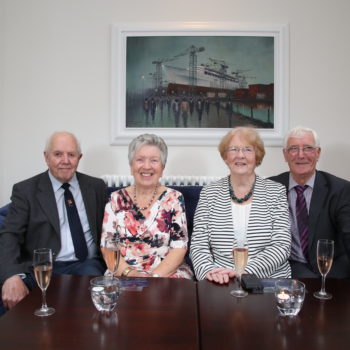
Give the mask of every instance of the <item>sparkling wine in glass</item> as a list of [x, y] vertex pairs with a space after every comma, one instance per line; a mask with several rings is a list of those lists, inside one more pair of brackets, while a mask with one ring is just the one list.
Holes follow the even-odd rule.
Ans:
[[117, 272], [119, 264], [120, 256], [119, 237], [116, 236], [118, 235], [114, 235], [112, 239], [106, 240], [106, 242], [105, 246], [101, 248], [102, 253], [108, 269], [108, 275], [112, 276]]
[[248, 293], [242, 289], [241, 282], [241, 277], [245, 270], [247, 264], [248, 254], [248, 248], [244, 247], [235, 247], [233, 250], [233, 258], [239, 286], [238, 289], [234, 289], [229, 293], [233, 296], [238, 297], [244, 297], [248, 295]]
[[320, 239], [317, 243], [317, 261], [319, 270], [322, 276], [322, 283], [321, 290], [314, 293], [314, 296], [319, 299], [331, 299], [333, 295], [325, 291], [325, 282], [326, 276], [330, 270], [332, 265], [334, 252], [334, 240]]
[[38, 285], [42, 292], [42, 305], [40, 309], [35, 310], [34, 314], [37, 316], [47, 316], [51, 315], [55, 313], [55, 309], [47, 306], [46, 301], [46, 291], [49, 285], [51, 279], [52, 271], [52, 250], [47, 248], [43, 248], [34, 250], [33, 261], [34, 274]]

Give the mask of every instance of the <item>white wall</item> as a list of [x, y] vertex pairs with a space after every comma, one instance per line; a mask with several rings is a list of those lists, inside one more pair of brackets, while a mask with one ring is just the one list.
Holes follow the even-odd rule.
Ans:
[[[350, 75], [350, 23], [348, 19], [350, 4], [349, 0], [220, 0], [214, 1], [180, 0], [173, 2], [154, 0], [143, 1], [93, 0], [0, 0], [0, 205], [7, 203], [14, 183], [45, 170], [42, 152], [46, 137], [55, 130], [68, 130], [73, 132], [81, 139], [84, 155], [79, 170], [98, 176], [110, 173], [129, 174], [125, 147], [109, 146], [110, 124], [110, 25], [119, 21], [207, 21], [271, 23], [290, 23], [290, 126], [301, 124], [314, 127], [320, 134], [323, 151], [319, 167], [350, 180], [350, 139], [348, 131], [350, 124], [348, 119]], [[179, 147], [171, 146], [166, 175], [225, 175], [227, 171], [215, 147]], [[269, 176], [287, 169], [282, 159], [281, 148], [267, 148], [267, 155], [258, 173]]]

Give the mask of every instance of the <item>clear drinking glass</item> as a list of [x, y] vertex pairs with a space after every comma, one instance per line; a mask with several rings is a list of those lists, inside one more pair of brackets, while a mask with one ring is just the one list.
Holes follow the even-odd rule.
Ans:
[[321, 290], [314, 293], [314, 296], [319, 299], [331, 299], [333, 295], [325, 291], [325, 282], [326, 276], [330, 270], [332, 265], [334, 252], [334, 240], [320, 239], [317, 243], [317, 261], [319, 270], [322, 276], [322, 283]]
[[90, 280], [90, 287], [91, 297], [93, 302], [95, 306], [98, 311], [106, 312], [110, 312], [114, 310], [116, 306], [118, 299], [120, 291], [120, 280], [111, 276], [99, 276], [101, 277], [96, 277]]
[[48, 248], [42, 248], [40, 249], [34, 250], [33, 260], [33, 264], [34, 272], [37, 283], [39, 287], [42, 291], [42, 305], [40, 309], [35, 310], [34, 314], [37, 316], [47, 316], [51, 315], [55, 313], [55, 309], [47, 306], [46, 301], [46, 291], [49, 285], [51, 279], [52, 271], [52, 250]]
[[120, 242], [119, 237], [116, 233], [111, 239], [107, 240], [105, 246], [101, 248], [102, 254], [107, 266], [108, 270], [107, 275], [114, 276], [118, 269], [120, 257], [120, 249], [119, 244]]
[[293, 279], [286, 279], [282, 280], [278, 280], [275, 284], [275, 295], [277, 307], [278, 311], [281, 316], [296, 316], [301, 309], [304, 301], [305, 295], [305, 284], [297, 280]]
[[243, 246], [241, 247], [237, 247], [233, 248], [233, 257], [235, 268], [236, 273], [237, 275], [238, 285], [239, 285], [238, 289], [234, 289], [229, 293], [233, 296], [238, 297], [245, 297], [249, 294], [244, 290], [242, 289], [241, 282], [241, 277], [244, 272], [245, 269], [247, 264], [248, 254], [248, 248]]

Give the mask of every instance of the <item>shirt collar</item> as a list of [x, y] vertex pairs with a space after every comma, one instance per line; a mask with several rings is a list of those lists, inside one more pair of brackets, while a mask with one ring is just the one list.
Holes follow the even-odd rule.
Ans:
[[[52, 184], [54, 192], [55, 192], [60, 189], [63, 183], [58, 180], [54, 177], [50, 171], [48, 171], [48, 174]], [[74, 189], [78, 187], [78, 181], [75, 173], [70, 181], [68, 182], [73, 189], [74, 187]]]
[[[292, 190], [294, 187], [299, 185], [293, 178], [290, 172], [289, 175], [289, 186], [288, 191]], [[305, 184], [313, 190], [314, 186], [315, 179], [316, 175], [316, 171], [312, 176]]]

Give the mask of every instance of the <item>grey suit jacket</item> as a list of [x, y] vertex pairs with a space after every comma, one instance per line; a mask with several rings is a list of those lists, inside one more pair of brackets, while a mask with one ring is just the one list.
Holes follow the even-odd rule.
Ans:
[[[44, 247], [53, 249], [54, 257], [58, 253], [61, 247], [59, 217], [55, 198], [51, 182], [48, 175], [48, 171], [14, 185], [11, 198], [11, 207], [6, 219], [4, 228], [0, 230], [0, 285], [8, 278], [19, 273], [28, 273], [32, 272], [32, 268], [33, 250]], [[95, 242], [99, 247], [104, 209], [107, 199], [106, 186], [102, 179], [96, 178], [77, 172], [77, 177], [81, 191], [92, 235]]]
[[[335, 248], [333, 264], [329, 274], [330, 277], [343, 278], [350, 278], [350, 182], [323, 171], [316, 171], [315, 183], [311, 199], [309, 217], [309, 225], [308, 250], [310, 263], [313, 271], [317, 274], [319, 273], [317, 265], [317, 243], [318, 239], [331, 239], [335, 241]], [[273, 180], [282, 183], [288, 190], [289, 184], [289, 171], [270, 178]]]

